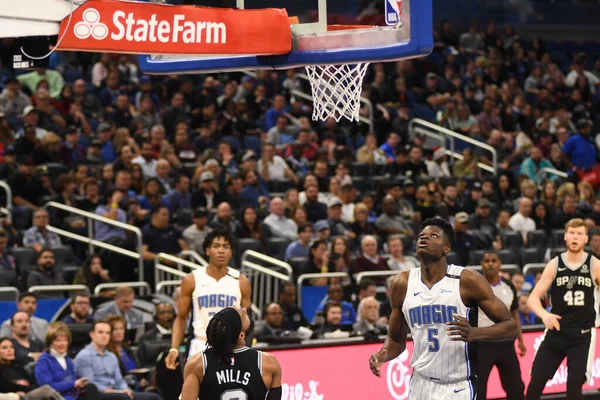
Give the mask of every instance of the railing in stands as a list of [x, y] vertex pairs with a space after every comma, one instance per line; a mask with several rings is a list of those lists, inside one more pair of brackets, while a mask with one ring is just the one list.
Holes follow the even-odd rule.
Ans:
[[[501, 271], [510, 273], [511, 275], [517, 272], [521, 272], [521, 268], [516, 264], [504, 264], [502, 265], [501, 266]], [[465, 268], [472, 270], [482, 273], [482, 266], [480, 265], [470, 265]]]
[[540, 185], [544, 179], [546, 179], [547, 175], [549, 174], [558, 176], [562, 178], [568, 178], [568, 174], [565, 172], [554, 168], [546, 167], [547, 168], [542, 168], [537, 172], [536, 179], [538, 185]]
[[298, 298], [297, 304], [302, 308], [302, 287], [305, 281], [313, 279], [330, 278], [341, 278], [349, 281], [349, 277], [347, 273], [343, 272], [332, 272], [330, 273], [313, 273], [303, 274], [298, 277], [296, 282], [297, 288], [297, 300]]
[[523, 270], [522, 271], [523, 275], [534, 274], [543, 271], [546, 265], [546, 263], [528, 263], [523, 266]]
[[[165, 253], [158, 253], [154, 261], [155, 284], [165, 281], [169, 281], [180, 280], [192, 271], [201, 266], [193, 262], [184, 259], [180, 257]], [[163, 260], [168, 261], [170, 265], [166, 265], [160, 262]], [[184, 272], [183, 267], [190, 269]]]
[[[252, 288], [252, 302], [257, 308], [261, 310], [269, 303], [278, 300], [278, 296], [279, 286], [281, 282], [291, 282], [293, 273], [292, 267], [289, 264], [282, 261], [258, 252], [251, 250], [246, 250], [243, 254], [241, 260], [241, 273], [245, 275], [250, 281]], [[268, 265], [266, 266], [256, 263], [258, 262]], [[255, 258], [256, 262], [250, 261]]]
[[359, 284], [362, 280], [366, 278], [379, 277], [388, 277], [397, 275], [400, 271], [388, 270], [383, 270], [381, 271], [367, 271], [361, 272], [355, 275], [356, 283]]
[[492, 155], [492, 166], [490, 166], [480, 162], [477, 164], [478, 168], [482, 169], [496, 175], [498, 166], [498, 158], [496, 149], [489, 145], [467, 136], [453, 131], [443, 127], [418, 118], [414, 118], [409, 123], [409, 130], [411, 133], [411, 137], [416, 133], [421, 133], [435, 140], [440, 142], [442, 147], [446, 148], [447, 141], [450, 141], [450, 149], [445, 150], [447, 155], [457, 159], [462, 159], [462, 154], [455, 152], [455, 139], [459, 139], [472, 145], [483, 149], [490, 152]]
[[155, 293], [160, 294], [164, 294], [162, 289], [171, 288], [175, 288], [181, 285], [181, 280], [169, 280], [167, 281], [163, 281], [156, 284], [155, 289]]
[[20, 292], [16, 287], [8, 286], [6, 287], [0, 287], [0, 298], [4, 299], [4, 293], [14, 293], [14, 298], [15, 302], [18, 301], [18, 298], [20, 294]]
[[9, 210], [13, 209], [12, 208], [12, 201], [13, 197], [12, 190], [8, 183], [4, 181], [0, 181], [0, 188], [4, 189], [6, 193], [6, 208]]
[[196, 251], [192, 250], [185, 250], [179, 253], [179, 257], [183, 259], [188, 259], [188, 261], [194, 262], [204, 267], [208, 266], [208, 262], [199, 254]]
[[102, 283], [97, 285], [94, 290], [94, 295], [97, 296], [104, 290], [117, 289], [121, 287], [130, 287], [134, 289], [141, 289], [140, 292], [145, 292], [140, 294], [150, 295], [152, 292], [151, 286], [146, 282], [112, 282], [110, 283]]
[[[117, 221], [85, 211], [53, 201], [51, 201], [45, 204], [44, 208], [54, 208], [69, 212], [85, 218], [88, 229], [88, 237], [68, 231], [50, 225], [46, 226], [48, 230], [62, 236], [88, 244], [89, 248], [90, 254], [94, 254], [95, 246], [138, 260], [138, 275], [139, 281], [144, 281], [144, 261], [142, 257], [142, 232], [138, 227]], [[136, 251], [132, 251], [118, 247], [114, 245], [94, 239], [94, 225], [91, 221], [96, 221], [132, 232], [137, 237]]]
[[59, 292], [85, 292], [90, 294], [89, 288], [85, 285], [40, 285], [36, 286], [32, 286], [27, 290], [32, 293]]

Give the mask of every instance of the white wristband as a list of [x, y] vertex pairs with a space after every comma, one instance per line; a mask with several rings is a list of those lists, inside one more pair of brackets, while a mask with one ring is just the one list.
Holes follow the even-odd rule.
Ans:
[[179, 353], [179, 350], [176, 348], [170, 348], [169, 350], [169, 354], [171, 352], [175, 352]]

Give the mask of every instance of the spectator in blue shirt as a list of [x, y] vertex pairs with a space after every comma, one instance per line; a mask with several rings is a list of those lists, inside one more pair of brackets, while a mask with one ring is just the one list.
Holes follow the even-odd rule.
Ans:
[[590, 121], [583, 119], [578, 122], [579, 134], [573, 135], [567, 139], [562, 148], [563, 156], [563, 160], [572, 172], [580, 169], [587, 169], [592, 167], [596, 164], [598, 151], [593, 139], [591, 137], [591, 125]]
[[90, 334], [92, 342], [83, 349], [75, 358], [75, 371], [77, 377], [87, 377], [89, 383], [93, 383], [98, 388], [99, 392], [110, 395], [110, 400], [160, 400], [159, 396], [153, 393], [133, 392], [128, 386], [121, 373], [117, 357], [112, 353], [106, 349], [110, 339], [111, 331], [110, 325], [104, 321], [96, 321], [93, 325]]
[[266, 111], [265, 118], [265, 131], [269, 131], [273, 127], [276, 125], [278, 117], [287, 113], [285, 111], [286, 101], [284, 95], [275, 95], [273, 102], [273, 106]]
[[242, 190], [241, 197], [243, 201], [247, 204], [252, 206], [258, 208], [260, 204], [268, 203], [269, 199], [269, 193], [267, 187], [259, 182], [256, 172], [251, 170], [244, 173], [244, 182], [245, 186]]
[[73, 361], [68, 355], [69, 345], [71, 341], [71, 334], [69, 329], [65, 323], [58, 321], [49, 325], [46, 335], [46, 343], [48, 350], [41, 355], [36, 363], [34, 372], [36, 380], [39, 385], [48, 385], [58, 392], [66, 400], [73, 400], [80, 397], [82, 390], [85, 390], [85, 400], [92, 400], [100, 399], [100, 395], [97, 388], [93, 383], [89, 383], [85, 377], [77, 378]]
[[103, 162], [108, 163], [112, 163], [116, 161], [117, 155], [114, 145], [111, 140], [112, 133], [112, 129], [110, 124], [106, 123], [100, 123], [96, 131], [96, 136], [100, 143], [101, 147], [101, 157]]
[[527, 305], [528, 297], [529, 299], [529, 294], [525, 293], [521, 293], [518, 297], [518, 312], [521, 323], [522, 326], [529, 325], [541, 324], [541, 320], [537, 317], [535, 313], [531, 311]]
[[303, 257], [308, 258], [309, 256], [310, 243], [313, 235], [313, 228], [309, 223], [304, 225], [299, 225], [297, 229], [298, 236], [298, 240], [291, 243], [287, 247], [284, 259], [287, 261], [292, 258], [297, 257]]
[[343, 287], [339, 284], [331, 284], [328, 289], [328, 295], [326, 299], [320, 304], [316, 311], [316, 315], [322, 314], [325, 306], [328, 302], [335, 302], [341, 304], [342, 310], [342, 318], [340, 324], [342, 325], [351, 324], [355, 324], [357, 315], [356, 311], [351, 303], [343, 300]]
[[380, 150], [382, 150], [387, 158], [388, 162], [394, 162], [396, 158], [396, 151], [400, 143], [400, 138], [398, 134], [394, 132], [390, 132], [387, 137], [386, 142], [380, 146]]
[[190, 180], [188, 176], [184, 175], [178, 175], [175, 181], [175, 188], [170, 191], [166, 197], [167, 205], [169, 210], [169, 214], [173, 216], [181, 209], [191, 209]]

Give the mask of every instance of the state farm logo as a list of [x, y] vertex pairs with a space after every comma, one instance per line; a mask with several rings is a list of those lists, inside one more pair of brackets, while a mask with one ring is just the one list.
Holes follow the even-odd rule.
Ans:
[[220, 22], [188, 20], [184, 14], [174, 14], [170, 17], [163, 19], [155, 13], [150, 15], [138, 15], [137, 13], [118, 10], [112, 11], [112, 24], [107, 24], [100, 22], [101, 14], [96, 8], [88, 8], [82, 12], [82, 21], [76, 23], [73, 30], [74, 34], [78, 39], [85, 40], [91, 37], [97, 40], [102, 40], [108, 37], [115, 41], [123, 41], [143, 43], [160, 43], [169, 44], [173, 43], [194, 44], [198, 43], [215, 44], [227, 44], [227, 28], [225, 23]]
[[101, 22], [100, 21], [100, 14], [95, 8], [91, 8], [84, 11], [83, 16], [83, 21], [77, 23], [74, 27], [74, 33], [77, 38], [82, 39], [88, 39], [91, 35], [94, 39], [101, 40], [105, 39], [108, 35], [109, 31], [107, 25]]
[[409, 368], [403, 364], [409, 359], [409, 352], [405, 350], [401, 355], [388, 364], [386, 377], [388, 389], [392, 397], [396, 400], [403, 400], [408, 398], [409, 392], [409, 383], [410, 379]]

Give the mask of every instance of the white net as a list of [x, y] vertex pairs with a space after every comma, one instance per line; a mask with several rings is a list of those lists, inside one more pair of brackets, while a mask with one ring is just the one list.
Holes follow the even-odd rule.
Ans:
[[305, 67], [308, 76], [310, 80], [314, 105], [312, 118], [316, 121], [320, 120], [324, 121], [331, 117], [338, 121], [343, 117], [352, 120], [359, 121], [360, 101], [363, 80], [369, 63], [359, 63], [357, 64], [329, 65], [309, 65]]

